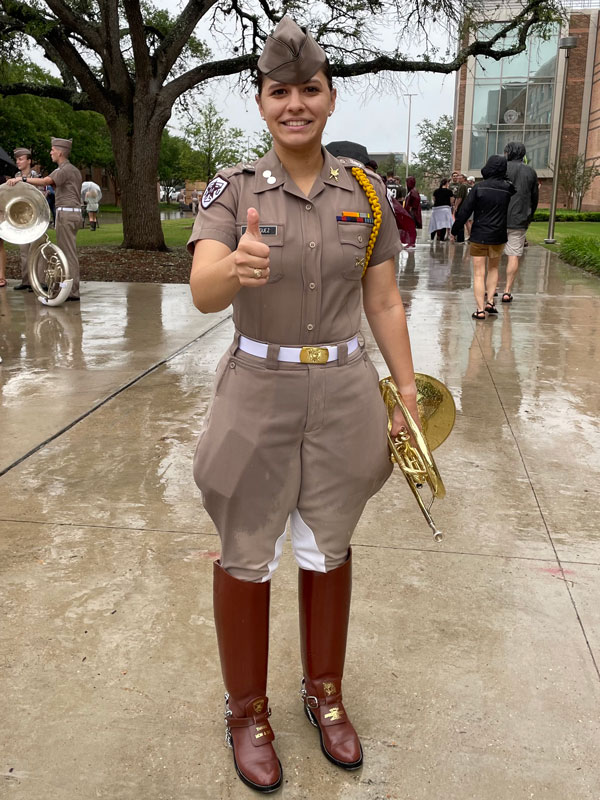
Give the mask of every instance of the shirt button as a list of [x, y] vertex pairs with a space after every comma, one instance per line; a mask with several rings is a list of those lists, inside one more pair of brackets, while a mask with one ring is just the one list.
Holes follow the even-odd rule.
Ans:
[[314, 282], [310, 282], [312, 283], [309, 283], [309, 287], [312, 291], [313, 290], [316, 288], [316, 284]]
[[363, 238], [360, 234], [357, 238], [359, 243], [362, 243], [363, 239]]
[[314, 242], [310, 242], [309, 245], [310, 248], [313, 249], [316, 247], [316, 243]]
[[307, 330], [312, 331], [314, 327], [314, 325], [310, 323], [308, 324], [307, 325]]
[[306, 210], [310, 211], [312, 209], [312, 205], [310, 204], [306, 204], [305, 209], [306, 207]]

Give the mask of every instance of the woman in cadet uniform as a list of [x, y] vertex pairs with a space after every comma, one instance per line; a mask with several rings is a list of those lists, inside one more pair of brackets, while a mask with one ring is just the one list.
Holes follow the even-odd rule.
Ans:
[[[195, 306], [207, 314], [233, 305], [235, 339], [218, 366], [213, 403], [195, 455], [194, 476], [221, 540], [221, 559], [214, 564], [214, 615], [226, 696], [226, 726], [238, 775], [249, 787], [268, 793], [282, 783], [282, 768], [274, 749], [266, 687], [267, 677], [270, 580], [279, 562], [289, 518], [293, 550], [299, 567], [300, 632], [305, 713], [319, 731], [323, 754], [342, 769], [358, 769], [364, 760], [361, 745], [342, 701], [342, 682], [351, 594], [351, 536], [368, 499], [378, 491], [391, 472], [387, 441], [387, 414], [378, 389], [378, 375], [358, 339], [362, 304], [372, 332], [409, 410], [417, 418], [415, 381], [407, 325], [394, 274], [394, 257], [402, 247], [382, 181], [359, 162], [331, 156], [321, 145], [321, 135], [337, 99], [325, 53], [307, 31], [285, 16], [267, 41], [259, 62], [257, 104], [273, 138], [274, 148], [255, 163], [222, 170], [206, 187], [188, 247], [194, 256], [190, 282]], [[397, 410], [393, 434], [405, 423]]]

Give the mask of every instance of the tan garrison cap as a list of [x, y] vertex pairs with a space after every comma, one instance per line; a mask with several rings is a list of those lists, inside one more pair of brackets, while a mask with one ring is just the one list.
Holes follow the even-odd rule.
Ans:
[[22, 147], [24, 148], [18, 148], [14, 150], [13, 154], [15, 159], [22, 156], [26, 156], [31, 157], [31, 151], [27, 148]]
[[64, 151], [66, 155], [69, 155], [72, 147], [72, 139], [55, 138], [53, 136], [51, 139], [51, 145]]
[[284, 16], [273, 32], [268, 38], [263, 51], [258, 61], [258, 68], [266, 76], [274, 80], [284, 83], [298, 84], [309, 80], [326, 64], [326, 55], [324, 51], [315, 41], [308, 30], [300, 27], [288, 16]]

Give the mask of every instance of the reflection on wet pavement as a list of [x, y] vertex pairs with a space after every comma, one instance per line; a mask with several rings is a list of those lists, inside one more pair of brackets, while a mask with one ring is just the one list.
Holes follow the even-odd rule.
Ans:
[[[433, 509], [446, 538], [436, 546], [400, 474], [396, 474], [369, 504], [355, 534], [356, 575], [348, 686], [367, 754], [364, 771], [351, 782], [317, 761], [319, 750], [290, 700], [297, 682], [295, 604], [295, 570], [288, 550], [274, 582], [272, 679], [279, 751], [288, 773], [287, 797], [398, 797], [501, 800], [533, 796], [597, 800], [596, 754], [600, 648], [600, 434], [598, 389], [600, 280], [565, 265], [543, 248], [529, 247], [517, 278], [512, 305], [499, 305], [498, 317], [475, 323], [468, 246], [426, 243], [399, 257], [398, 280], [409, 322], [416, 370], [439, 377], [452, 390], [458, 410], [454, 433], [435, 454], [449, 495]], [[3, 725], [14, 742], [3, 761], [16, 769], [6, 777], [17, 800], [80, 799], [77, 775], [87, 774], [97, 796], [189, 799], [246, 796], [220, 744], [220, 675], [215, 657], [209, 570], [220, 544], [190, 476], [194, 447], [211, 399], [214, 370], [233, 333], [229, 311], [203, 317], [193, 307], [186, 285], [86, 284], [80, 307], [43, 308], [31, 294], [0, 290], [0, 486], [0, 597], [7, 625], [0, 635], [0, 663], [12, 677]], [[78, 766], [68, 778], [57, 767], [73, 750]], [[366, 345], [382, 375], [386, 369], [365, 327]], [[369, 691], [379, 698], [371, 708], [359, 702]], [[199, 708], [210, 709], [205, 722], [199, 718]], [[389, 705], [382, 720], [381, 697]]]

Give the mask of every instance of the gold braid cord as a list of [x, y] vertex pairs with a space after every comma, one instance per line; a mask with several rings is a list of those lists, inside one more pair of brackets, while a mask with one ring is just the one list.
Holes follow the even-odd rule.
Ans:
[[370, 260], [377, 238], [381, 224], [382, 218], [382, 211], [378, 196], [371, 182], [363, 170], [358, 167], [353, 167], [351, 171], [365, 193], [373, 213], [373, 218], [374, 222], [372, 230], [366, 250], [363, 272], [361, 277], [364, 277], [369, 264]]

